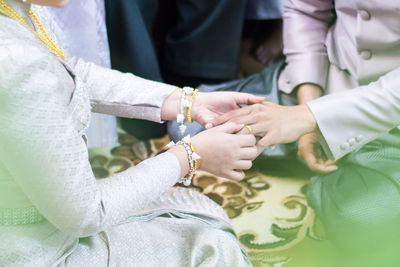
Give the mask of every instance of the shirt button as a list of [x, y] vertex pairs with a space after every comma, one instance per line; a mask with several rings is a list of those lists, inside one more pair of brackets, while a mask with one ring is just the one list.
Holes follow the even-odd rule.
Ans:
[[344, 151], [348, 150], [350, 147], [348, 143], [347, 142], [340, 145], [340, 149]]
[[356, 143], [356, 142], [355, 138], [350, 138], [348, 141], [349, 145], [352, 146]]
[[372, 56], [372, 52], [369, 50], [364, 50], [360, 52], [360, 55], [362, 59], [367, 60], [371, 58]]
[[364, 21], [370, 20], [371, 16], [369, 12], [365, 10], [360, 10], [358, 13], [362, 20], [366, 20]]
[[356, 142], [360, 142], [364, 140], [364, 136], [362, 135], [360, 135], [356, 137]]

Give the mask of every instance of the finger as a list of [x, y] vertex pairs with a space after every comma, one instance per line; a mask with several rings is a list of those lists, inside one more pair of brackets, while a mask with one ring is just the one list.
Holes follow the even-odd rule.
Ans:
[[244, 107], [244, 108], [237, 109], [226, 113], [208, 122], [215, 126], [223, 124], [232, 119], [235, 118], [247, 115], [251, 112], [248, 108]]
[[[249, 115], [238, 117], [234, 119], [235, 122], [250, 126], [253, 132], [257, 124], [259, 123], [257, 116], [252, 116], [254, 115], [250, 114]], [[257, 126], [257, 128], [260, 128], [258, 125]]]
[[258, 151], [257, 147], [253, 146], [255, 147], [245, 147], [240, 149], [240, 155], [239, 153], [240, 159], [245, 160], [254, 160], [258, 155]]
[[236, 133], [239, 135], [248, 135], [249, 134], [249, 130], [245, 127], [244, 127], [238, 132]]
[[331, 172], [337, 170], [337, 166], [327, 166], [322, 163], [318, 163], [318, 159], [315, 156], [313, 152], [308, 151], [303, 153], [302, 152], [303, 157], [307, 164], [310, 169], [310, 170], [318, 172], [325, 173]]
[[257, 144], [256, 146], [257, 150], [257, 158], [265, 149], [266, 148], [258, 143]]
[[266, 58], [266, 54], [267, 54], [266, 50], [264, 46], [262, 46], [258, 48], [256, 52], [258, 58], [261, 62], [262, 63], [264, 64], [264, 62]]
[[[238, 124], [246, 125], [251, 126], [249, 125], [256, 124], [257, 122], [257, 117], [250, 114], [249, 115], [239, 116], [235, 117], [230, 120], [231, 121]], [[251, 127], [253, 127], [252, 125]]]
[[236, 135], [235, 137], [238, 141], [239, 146], [242, 147], [251, 147], [255, 146], [255, 145], [257, 141], [254, 135], [250, 134], [246, 134], [242, 135]]
[[265, 65], [266, 59], [266, 54], [260, 54], [258, 57], [259, 61], [263, 64]]
[[236, 133], [242, 129], [244, 125], [242, 124], [237, 124], [232, 122], [228, 122], [224, 124], [217, 127], [215, 128], [229, 134], [233, 134]]
[[260, 58], [263, 54], [263, 50], [264, 50], [262, 46], [260, 47], [258, 47], [256, 51], [257, 58], [258, 56]]
[[303, 151], [300, 156], [304, 159], [308, 167], [312, 170], [314, 170], [317, 163], [317, 160], [315, 156], [312, 152], [308, 151]]
[[263, 64], [266, 65], [267, 65], [270, 60], [271, 56], [271, 50], [269, 49], [264, 49], [263, 60]]
[[311, 170], [312, 169], [314, 171], [322, 173], [327, 173], [335, 171], [339, 168], [338, 167], [334, 165], [327, 166], [322, 164], [316, 163], [312, 166]]
[[252, 166], [252, 161], [250, 160], [238, 160], [234, 162], [234, 168], [238, 170], [247, 170], [251, 168]]
[[317, 156], [317, 163], [323, 166], [332, 166], [336, 165], [334, 161], [330, 160], [327, 160], [321, 157]]
[[264, 55], [264, 62], [262, 63], [267, 64], [271, 61], [271, 60], [273, 56], [271, 53], [271, 51], [270, 51]]
[[332, 172], [338, 170], [338, 166], [336, 165], [328, 165], [330, 166], [325, 166], [323, 172], [326, 173]]
[[252, 134], [256, 136], [257, 137], [264, 137], [268, 130], [268, 125], [261, 121], [256, 121], [256, 120], [255, 116], [248, 115], [250, 116], [243, 117], [243, 119], [239, 118], [238, 123], [244, 124], [245, 125], [244, 129], [246, 129], [248, 133], [250, 132], [246, 125], [250, 127], [252, 131]]
[[259, 140], [257, 144], [259, 147], [268, 148], [273, 147], [277, 142], [273, 139], [271, 134], [269, 133], [266, 134], [266, 135]]
[[325, 165], [335, 165], [336, 163], [336, 162], [331, 160], [327, 160], [326, 162], [325, 160]]
[[326, 160], [328, 161], [324, 161], [321, 165], [325, 166], [324, 167], [324, 172], [330, 172], [335, 171], [339, 168], [338, 167], [335, 163], [335, 162], [331, 160]]
[[265, 101], [265, 98], [246, 93], [236, 93], [235, 91], [234, 95], [235, 93], [234, 97], [236, 104], [240, 105], [241, 104], [251, 105], [252, 104], [261, 103]]
[[229, 179], [235, 180], [236, 181], [240, 181], [244, 179], [245, 177], [245, 175], [243, 171], [235, 170], [231, 170], [233, 171], [228, 172], [226, 176], [223, 176]]

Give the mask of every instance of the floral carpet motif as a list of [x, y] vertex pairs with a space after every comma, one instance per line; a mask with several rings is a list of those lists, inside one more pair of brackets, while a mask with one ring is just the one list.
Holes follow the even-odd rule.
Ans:
[[[331, 248], [330, 242], [324, 240], [323, 228], [312, 210], [306, 203], [305, 194], [308, 183], [309, 174], [299, 171], [299, 164], [292, 161], [262, 158], [256, 161], [253, 168], [246, 173], [246, 178], [240, 182], [236, 182], [225, 179], [200, 171], [193, 180], [191, 187], [206, 195], [223, 207], [231, 219], [238, 238], [247, 251], [254, 266], [296, 266], [328, 266]], [[90, 161], [96, 177], [102, 179], [135, 165], [145, 159], [156, 155], [161, 152], [169, 141], [168, 137], [146, 141], [140, 141], [130, 135], [120, 133], [120, 145], [112, 148], [95, 149], [90, 151]]]

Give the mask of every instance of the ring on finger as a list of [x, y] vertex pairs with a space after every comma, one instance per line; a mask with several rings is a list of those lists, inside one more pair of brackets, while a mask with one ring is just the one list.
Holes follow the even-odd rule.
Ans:
[[250, 134], [254, 135], [254, 133], [252, 129], [249, 125], [244, 125], [245, 128], [247, 128]]

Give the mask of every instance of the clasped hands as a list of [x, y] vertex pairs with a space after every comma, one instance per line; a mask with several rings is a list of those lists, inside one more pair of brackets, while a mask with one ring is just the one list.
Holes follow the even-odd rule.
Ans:
[[[276, 144], [295, 142], [300, 137], [313, 132], [316, 128], [316, 122], [310, 110], [304, 105], [288, 107], [266, 102], [264, 98], [245, 93], [229, 92], [214, 92], [210, 93], [199, 93], [193, 103], [192, 114], [192, 119], [207, 129], [192, 138], [192, 143], [201, 157], [199, 161], [199, 169], [207, 171], [216, 175], [239, 181], [245, 177], [243, 170], [252, 168], [252, 162], [263, 150]], [[180, 91], [176, 91], [167, 99], [162, 108], [162, 120], [173, 120], [178, 112]], [[245, 125], [251, 126], [253, 134], [249, 132]], [[256, 137], [261, 138], [257, 143]], [[245, 106], [240, 108], [240, 104]]]
[[[258, 155], [266, 148], [271, 148], [277, 144], [284, 144], [293, 142], [299, 139], [298, 148], [298, 156], [303, 159], [311, 170], [317, 172], [326, 173], [337, 170], [337, 167], [333, 161], [327, 160], [315, 133], [317, 126], [316, 122], [312, 113], [309, 109], [307, 105], [289, 106], [283, 106], [268, 102], [258, 103], [260, 104], [249, 105], [240, 109], [234, 110], [224, 114], [213, 120], [212, 125], [219, 125], [228, 122], [233, 122], [239, 124], [249, 125], [255, 135], [261, 139], [257, 142]], [[248, 133], [248, 129], [243, 128], [238, 134], [244, 134]]]
[[254, 134], [259, 140], [256, 145], [257, 151], [257, 157], [265, 148], [271, 148], [277, 144], [284, 144], [293, 142], [298, 140], [298, 156], [303, 159], [311, 170], [322, 173], [327, 173], [337, 170], [337, 167], [333, 161], [327, 160], [315, 132], [317, 128], [317, 125], [314, 117], [307, 105], [287, 106], [283, 106], [264, 101], [260, 102], [253, 101], [252, 103], [241, 101], [241, 104], [248, 104], [241, 108], [233, 108], [219, 116], [211, 116], [212, 118], [204, 117], [204, 121], [208, 122], [202, 125], [209, 128], [229, 123], [234, 123], [243, 127], [238, 133], [248, 135], [250, 131], [243, 125], [248, 125]]

